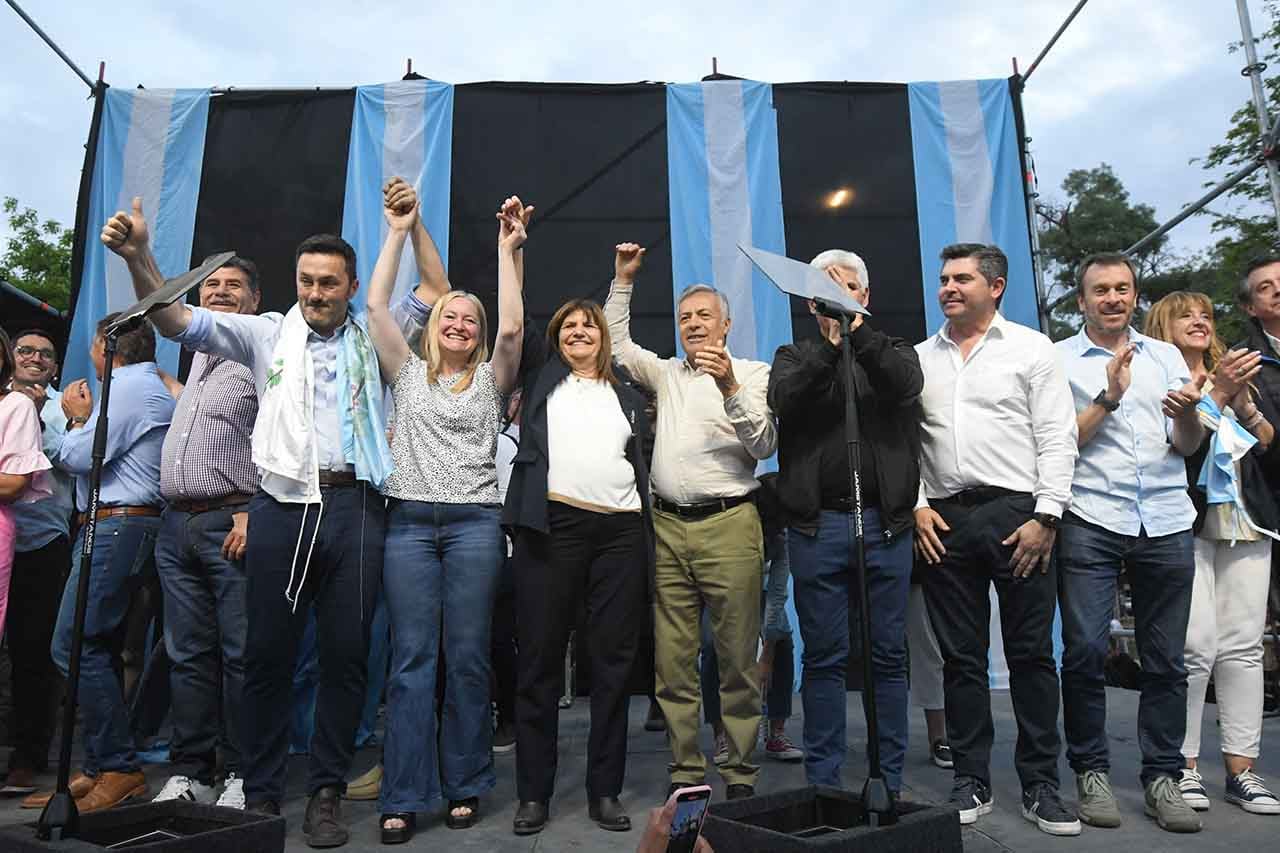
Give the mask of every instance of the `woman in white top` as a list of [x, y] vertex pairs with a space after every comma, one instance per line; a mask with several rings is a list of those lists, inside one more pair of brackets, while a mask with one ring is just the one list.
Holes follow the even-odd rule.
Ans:
[[[513, 388], [522, 355], [523, 315], [519, 250], [526, 236], [518, 199], [512, 198], [498, 214], [498, 325], [492, 359], [488, 358], [486, 315], [479, 298], [462, 291], [448, 291], [436, 301], [421, 339], [421, 352], [413, 353], [388, 308], [404, 243], [418, 216], [417, 205], [398, 213], [392, 201], [385, 214], [391, 227], [373, 272], [368, 299], [369, 328], [385, 381], [391, 384], [395, 405], [391, 447], [395, 467], [383, 490], [389, 499], [383, 578], [392, 638], [383, 780], [381, 785], [382, 843], [402, 843], [413, 836], [416, 815], [443, 796], [449, 801], [445, 825], [458, 830], [476, 823], [479, 796], [495, 785], [491, 746], [489, 639], [492, 604], [504, 554], [494, 456], [503, 396]], [[439, 721], [435, 711], [439, 651], [444, 641], [445, 697]]]
[[1197, 513], [1194, 525], [1195, 572], [1184, 656], [1188, 673], [1186, 732], [1182, 750], [1186, 765], [1178, 783], [1184, 800], [1193, 808], [1206, 811], [1211, 805], [1197, 764], [1207, 683], [1214, 676], [1224, 766], [1226, 771], [1225, 799], [1256, 814], [1280, 814], [1280, 803], [1252, 770], [1260, 749], [1264, 694], [1262, 636], [1265, 624], [1272, 549], [1280, 514], [1257, 459], [1275, 439], [1275, 430], [1255, 405], [1249, 382], [1261, 369], [1260, 354], [1239, 350], [1228, 351], [1215, 333], [1212, 301], [1203, 293], [1178, 291], [1163, 297], [1149, 310], [1144, 331], [1149, 336], [1175, 344], [1182, 353], [1193, 380], [1205, 378], [1203, 394], [1213, 399], [1223, 417], [1233, 419], [1258, 442], [1231, 467], [1238, 501], [1209, 503], [1205, 488], [1196, 485], [1219, 423], [1201, 413], [1210, 432], [1199, 452], [1187, 460], [1188, 482]]
[[518, 809], [512, 826], [517, 835], [537, 834], [545, 826], [556, 773], [559, 693], [568, 634], [579, 612], [586, 611], [577, 649], [590, 655], [591, 715], [586, 782], [590, 818], [605, 830], [628, 831], [631, 822], [618, 800], [625, 771], [629, 683], [648, 614], [648, 591], [653, 549], [645, 464], [639, 438], [646, 433], [643, 396], [619, 382], [613, 373], [608, 328], [599, 304], [579, 298], [563, 305], [553, 317], [545, 340], [527, 331], [523, 353], [523, 409], [520, 447], [514, 459], [503, 518], [514, 537], [513, 565], [519, 645], [516, 708]]

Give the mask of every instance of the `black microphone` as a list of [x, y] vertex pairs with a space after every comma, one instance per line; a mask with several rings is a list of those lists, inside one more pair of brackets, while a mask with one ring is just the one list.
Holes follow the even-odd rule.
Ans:
[[812, 300], [814, 304], [816, 312], [821, 315], [833, 319], [839, 319], [846, 316], [852, 323], [860, 312], [854, 310], [846, 307], [835, 302], [821, 297], [814, 297]]

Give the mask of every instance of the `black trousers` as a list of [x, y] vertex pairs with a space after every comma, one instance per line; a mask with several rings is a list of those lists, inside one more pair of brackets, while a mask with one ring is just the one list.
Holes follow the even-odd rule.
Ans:
[[[330, 785], [343, 790], [355, 749], [354, 742], [365, 699], [370, 624], [381, 581], [385, 531], [385, 509], [383, 496], [362, 483], [352, 487], [322, 488], [323, 516], [317, 505], [285, 504], [260, 491], [248, 505], [245, 674], [241, 727], [244, 788], [247, 801], [281, 800], [284, 794], [292, 701], [292, 685], [299, 642], [307, 621], [308, 607], [315, 603], [320, 679], [310, 756], [309, 793]], [[292, 589], [297, 589], [318, 519], [319, 529], [296, 607], [284, 595], [291, 578], [291, 561], [298, 550]]]
[[1014, 763], [1024, 790], [1036, 782], [1058, 783], [1057, 762], [1062, 747], [1058, 729], [1059, 683], [1051, 642], [1057, 590], [1056, 564], [1043, 575], [1037, 567], [1027, 578], [1015, 579], [1008, 564], [1014, 548], [1000, 543], [1032, 517], [1035, 499], [1029, 494], [1008, 494], [971, 505], [952, 501], [930, 502], [952, 530], [940, 536], [946, 551], [941, 564], [924, 569], [926, 603], [943, 657], [947, 731], [954, 758], [956, 776], [973, 776], [990, 785], [989, 762], [994, 730], [990, 707], [988, 666], [990, 608], [989, 587], [994, 583], [999, 603], [1003, 641], [1018, 732]]
[[56, 716], [56, 699], [60, 678], [51, 658], [50, 647], [71, 559], [70, 542], [66, 536], [59, 536], [38, 550], [15, 553], [11, 574], [6, 632], [11, 662], [12, 707], [9, 728], [13, 749], [9, 758], [9, 770], [20, 768], [39, 772], [46, 769]]
[[640, 513], [598, 514], [551, 501], [548, 535], [520, 528], [515, 541], [514, 563], [519, 634], [518, 683], [516, 702], [518, 798], [522, 801], [549, 801], [554, 790], [557, 762], [559, 698], [568, 636], [580, 604], [586, 603], [585, 629], [578, 636], [591, 650], [591, 714], [586, 785], [588, 797], [614, 797], [621, 792], [625, 770], [629, 682], [648, 611], [646, 599], [647, 581]]

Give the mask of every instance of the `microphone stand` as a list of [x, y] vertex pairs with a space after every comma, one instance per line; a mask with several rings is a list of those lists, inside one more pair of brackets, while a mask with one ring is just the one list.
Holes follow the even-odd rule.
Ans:
[[849, 311], [826, 300], [814, 299], [819, 314], [839, 320], [841, 331], [841, 367], [845, 389], [844, 424], [854, 510], [849, 517], [852, 560], [855, 576], [849, 585], [850, 613], [857, 611], [862, 652], [863, 700], [867, 729], [868, 776], [862, 791], [862, 800], [869, 827], [894, 825], [898, 822], [896, 803], [889, 791], [881, 770], [878, 734], [878, 721], [869, 618], [869, 590], [867, 577], [863, 517], [864, 511], [860, 469], [861, 439], [854, 368], [855, 360], [850, 334], [851, 316]]
[[36, 831], [37, 839], [57, 841], [77, 837], [79, 829], [79, 813], [76, 803], [69, 790], [70, 765], [76, 714], [92, 558], [95, 541], [102, 475], [108, 432], [108, 407], [118, 336], [130, 331], [143, 321], [142, 316], [123, 318], [104, 329], [104, 363], [99, 410], [94, 432], [89, 477], [89, 493], [83, 533], [74, 617], [69, 654], [67, 682], [68, 687], [64, 701], [57, 782], [55, 793], [45, 806], [37, 822]]

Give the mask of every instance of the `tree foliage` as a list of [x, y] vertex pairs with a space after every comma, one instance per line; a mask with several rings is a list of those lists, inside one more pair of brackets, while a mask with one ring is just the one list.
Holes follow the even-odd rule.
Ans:
[[68, 310], [71, 287], [70, 269], [73, 232], [52, 219], [40, 221], [36, 211], [30, 208], [21, 208], [17, 199], [7, 196], [3, 202], [3, 210], [12, 233], [0, 258], [0, 278], [61, 311]]

